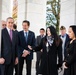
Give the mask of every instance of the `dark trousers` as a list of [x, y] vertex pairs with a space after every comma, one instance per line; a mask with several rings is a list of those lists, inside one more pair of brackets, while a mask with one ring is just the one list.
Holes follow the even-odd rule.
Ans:
[[5, 65], [5, 70], [4, 75], [13, 75], [13, 73], [14, 65], [12, 64], [7, 64], [9, 65]]
[[20, 59], [19, 57], [19, 75], [22, 75], [23, 68], [24, 62], [25, 59], [26, 61], [26, 75], [31, 75], [31, 66], [32, 60], [29, 60], [21, 57]]
[[68, 70], [68, 69], [64, 69], [64, 74], [62, 75], [69, 75], [71, 74], [67, 74], [69, 73]]
[[0, 75], [4, 75], [4, 65], [0, 65]]
[[0, 70], [0, 75], [1, 75], [1, 68]]
[[2, 68], [0, 64], [0, 75], [2, 75], [1, 72], [1, 68]]
[[36, 67], [36, 75], [38, 75], [38, 72], [40, 64], [42, 53], [43, 52], [37, 52], [37, 56]]
[[15, 66], [15, 75], [20, 75], [18, 74], [19, 72], [19, 64], [18, 64], [16, 65]]

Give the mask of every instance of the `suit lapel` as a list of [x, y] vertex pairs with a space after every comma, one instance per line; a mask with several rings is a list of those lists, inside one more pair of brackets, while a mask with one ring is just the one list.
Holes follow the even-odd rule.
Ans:
[[39, 39], [41, 39], [41, 36], [39, 36]]
[[41, 40], [41, 36], [39, 36], [40, 42]]
[[65, 46], [66, 46], [66, 45], [68, 41], [68, 35], [66, 34]]
[[10, 41], [11, 41], [10, 36], [7, 29], [5, 27], [5, 33], [6, 35], [9, 40]]
[[41, 36], [40, 35], [38, 40], [40, 45], [41, 40]]
[[30, 30], [28, 33], [27, 44], [30, 39], [30, 34], [31, 36]]
[[13, 29], [12, 31], [12, 40], [11, 40], [13, 44], [15, 36]]
[[26, 42], [26, 40], [24, 35], [24, 31], [22, 31], [22, 38], [24, 42], [25, 44]]

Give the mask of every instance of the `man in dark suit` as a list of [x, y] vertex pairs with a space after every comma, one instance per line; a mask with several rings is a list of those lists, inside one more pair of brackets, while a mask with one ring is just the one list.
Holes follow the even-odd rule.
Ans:
[[[42, 50], [37, 52], [35, 53], [37, 53], [37, 57], [36, 66], [36, 75], [38, 75], [38, 73], [40, 62], [42, 54]], [[41, 40], [45, 35], [44, 36], [45, 30], [46, 29], [42, 28], [40, 30], [40, 34], [41, 35], [37, 36], [36, 41], [36, 45], [38, 46], [40, 44]]]
[[[70, 40], [68, 34], [66, 32], [66, 28], [63, 26], [61, 26], [60, 29], [60, 34], [61, 32], [60, 38], [61, 38], [63, 43], [62, 44], [62, 52], [63, 62], [65, 58], [66, 58], [67, 54], [66, 48], [67, 44]], [[63, 68], [62, 75], [64, 72], [64, 70]], [[66, 74], [64, 74], [64, 75], [65, 75]]]
[[66, 32], [66, 28], [63, 26], [61, 26], [60, 29], [60, 34], [61, 32], [60, 38], [61, 38], [63, 43], [62, 44], [62, 50], [63, 60], [64, 62], [64, 58], [65, 58], [67, 53], [66, 50], [66, 46], [67, 44], [70, 40], [68, 34]]
[[7, 26], [6, 28], [2, 29], [2, 34], [1, 38], [2, 36], [1, 41], [1, 57], [4, 58], [5, 62], [3, 65], [4, 67], [4, 75], [13, 75], [13, 72], [14, 64], [17, 64], [18, 62], [17, 53], [17, 49], [18, 45], [17, 44], [17, 36], [13, 30], [12, 30], [14, 22], [14, 19], [12, 17], [8, 17], [6, 22]]
[[33, 52], [32, 51], [28, 49], [28, 45], [35, 46], [35, 36], [34, 32], [33, 32], [29, 30], [30, 22], [26, 20], [24, 20], [22, 24], [23, 28], [23, 30], [19, 32], [18, 36], [19, 40], [18, 46], [19, 54], [19, 75], [22, 75], [23, 66], [24, 62], [25, 59], [26, 61], [26, 68], [27, 74], [25, 75], [31, 75], [31, 67], [33, 56]]

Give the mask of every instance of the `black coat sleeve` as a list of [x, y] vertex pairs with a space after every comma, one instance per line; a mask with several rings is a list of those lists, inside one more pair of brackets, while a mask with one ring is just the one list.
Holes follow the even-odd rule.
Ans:
[[32, 47], [34, 52], [40, 51], [42, 48], [43, 43], [43, 39], [41, 39], [41, 41], [39, 45], [34, 47]]
[[61, 41], [57, 49], [58, 61], [59, 66], [61, 67], [62, 65], [62, 43]]
[[39, 43], [38, 38], [38, 37], [37, 35], [36, 42], [36, 46], [40, 45], [39, 44], [38, 41]]
[[20, 42], [20, 36], [18, 32], [18, 54], [20, 57], [23, 53], [24, 49], [25, 48], [21, 47]]
[[76, 40], [73, 44], [73, 48], [72, 51], [73, 49], [73, 54], [68, 55], [68, 59], [65, 60], [66, 64], [65, 64], [67, 67], [73, 63], [76, 62]]
[[33, 32], [32, 36], [33, 35], [32, 42], [32, 46], [33, 48], [36, 44], [35, 34]]

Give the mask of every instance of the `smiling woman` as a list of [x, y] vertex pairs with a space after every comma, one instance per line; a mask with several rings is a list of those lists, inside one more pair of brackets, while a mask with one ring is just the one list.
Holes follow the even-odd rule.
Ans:
[[64, 67], [65, 71], [64, 69], [64, 75], [76, 75], [76, 70], [75, 72], [76, 68], [76, 25], [73, 25], [69, 27], [69, 31], [68, 31], [70, 39], [72, 40], [68, 43], [66, 48], [67, 54], [66, 59], [65, 57]]

